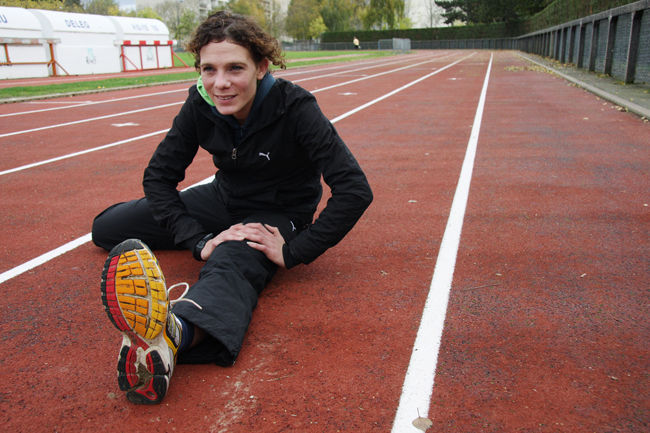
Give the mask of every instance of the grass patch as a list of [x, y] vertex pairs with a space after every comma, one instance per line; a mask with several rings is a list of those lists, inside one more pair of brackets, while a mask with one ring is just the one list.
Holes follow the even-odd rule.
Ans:
[[55, 94], [59, 94], [80, 93], [115, 88], [137, 86], [142, 86], [182, 80], [196, 79], [198, 75], [195, 71], [183, 72], [130, 78], [126, 77], [114, 78], [99, 80], [55, 84], [40, 86], [20, 86], [0, 89], [0, 99], [23, 98]]
[[[36, 86], [19, 86], [0, 89], [0, 100], [6, 100], [37, 97], [47, 95], [59, 95], [90, 92], [125, 87], [153, 85], [176, 81], [197, 79], [198, 75], [195, 71], [174, 72], [171, 68], [169, 73], [159, 74], [150, 76], [124, 77], [65, 83]], [[287, 60], [287, 68], [327, 63], [357, 60], [391, 55], [394, 53], [373, 51], [362, 52], [356, 51], [320, 51], [298, 52], [287, 51], [285, 55]], [[183, 52], [177, 54], [188, 66], [193, 66], [194, 61], [191, 53]], [[183, 67], [182, 63], [174, 57], [174, 65]]]

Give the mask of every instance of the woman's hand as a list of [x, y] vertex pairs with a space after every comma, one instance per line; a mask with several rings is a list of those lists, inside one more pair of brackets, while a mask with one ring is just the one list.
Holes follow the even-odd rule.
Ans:
[[240, 224], [239, 223], [232, 226], [207, 242], [201, 253], [201, 258], [205, 261], [210, 257], [216, 246], [223, 242], [230, 241], [239, 241], [248, 240], [247, 244], [251, 247], [264, 253], [272, 262], [281, 267], [285, 267], [282, 249], [285, 242], [279, 230], [275, 227], [259, 223]]
[[247, 244], [251, 247], [264, 253], [267, 257], [267, 258], [280, 267], [285, 267], [285, 264], [282, 251], [285, 242], [283, 237], [277, 227], [259, 223], [246, 224], [244, 228], [248, 229], [246, 237], [248, 240]]
[[244, 230], [243, 230], [245, 226], [242, 224], [236, 224], [227, 229], [223, 231], [213, 238], [207, 242], [201, 252], [201, 259], [206, 262], [216, 247], [218, 245], [223, 242], [230, 241], [241, 241], [246, 238], [246, 234]]

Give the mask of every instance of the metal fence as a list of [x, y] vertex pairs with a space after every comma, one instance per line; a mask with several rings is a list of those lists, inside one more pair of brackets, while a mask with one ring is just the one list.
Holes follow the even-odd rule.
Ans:
[[642, 0], [583, 18], [515, 38], [418, 41], [411, 41], [412, 49], [515, 49], [552, 58], [563, 63], [570, 63], [587, 70], [609, 75], [626, 83], [650, 83], [650, 0]]
[[593, 72], [604, 73], [627, 83], [650, 83], [650, 0], [643, 0], [553, 27], [515, 38], [515, 48], [525, 52], [533, 53], [552, 58], [563, 63], [570, 63]]
[[[590, 71], [607, 74], [626, 83], [650, 83], [650, 0], [642, 0], [583, 18], [514, 38], [483, 39], [433, 40], [424, 41], [411, 40], [410, 49], [514, 49], [549, 57], [564, 63], [570, 63]], [[350, 50], [355, 47], [351, 41], [333, 43], [299, 42], [283, 47], [288, 50]], [[371, 50], [379, 49], [377, 42], [361, 42], [362, 49]]]

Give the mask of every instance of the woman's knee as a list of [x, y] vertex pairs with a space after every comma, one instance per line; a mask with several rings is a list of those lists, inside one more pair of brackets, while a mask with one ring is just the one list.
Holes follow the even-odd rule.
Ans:
[[111, 211], [120, 204], [115, 204], [106, 209], [96, 216], [93, 221], [91, 231], [91, 237], [94, 244], [99, 247], [109, 250], [111, 249], [121, 241], [116, 239], [115, 238], [115, 231], [113, 228], [114, 223], [111, 217]]

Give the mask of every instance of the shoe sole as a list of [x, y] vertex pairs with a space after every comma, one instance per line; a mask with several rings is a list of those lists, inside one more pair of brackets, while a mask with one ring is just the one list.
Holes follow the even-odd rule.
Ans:
[[137, 362], [138, 354], [138, 345], [124, 345], [121, 350], [118, 361], [118, 384], [121, 390], [126, 392], [126, 396], [129, 401], [136, 404], [159, 404], [165, 396], [169, 382], [168, 372], [158, 352], [156, 351], [151, 351], [145, 355], [146, 359], [146, 369], [141, 367], [139, 370], [135, 365], [142, 365]]
[[112, 249], [105, 263], [102, 275], [101, 288], [103, 305], [110, 319], [117, 329], [136, 339], [153, 340], [164, 328], [167, 316], [168, 303], [164, 277], [153, 254], [144, 243], [132, 239], [123, 242]]
[[[159, 353], [154, 349], [150, 349], [149, 343], [163, 332], [166, 324], [168, 303], [164, 277], [152, 252], [144, 243], [134, 239], [130, 239], [119, 244], [110, 251], [102, 273], [101, 285], [102, 301], [109, 319], [117, 329], [125, 334], [128, 340], [123, 340], [123, 345], [119, 355], [117, 368], [119, 388], [126, 392], [127, 400], [137, 404], [157, 404], [165, 397], [169, 381], [169, 373]], [[140, 350], [144, 359], [137, 359]]]

